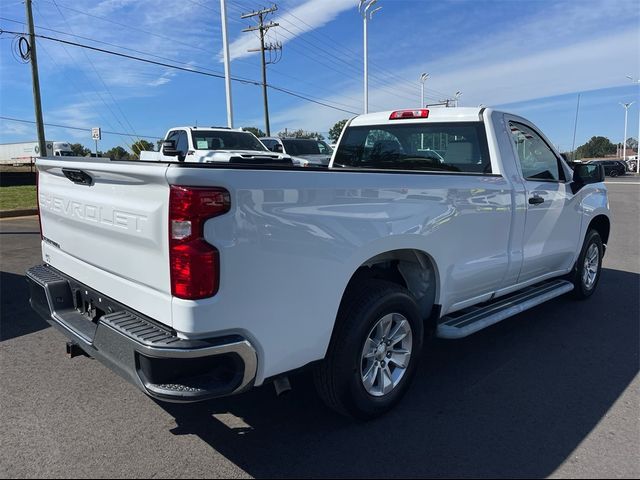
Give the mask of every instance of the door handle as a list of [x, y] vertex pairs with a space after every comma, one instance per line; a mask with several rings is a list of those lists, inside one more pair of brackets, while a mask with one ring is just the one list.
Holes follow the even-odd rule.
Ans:
[[534, 205], [543, 203], [545, 201], [544, 198], [540, 197], [539, 195], [535, 194], [534, 196], [529, 198], [528, 200], [529, 204]]

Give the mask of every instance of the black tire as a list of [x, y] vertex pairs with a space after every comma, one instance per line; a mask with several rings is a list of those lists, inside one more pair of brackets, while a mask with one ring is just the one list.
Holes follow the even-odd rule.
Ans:
[[[603, 255], [604, 251], [603, 244], [599, 233], [595, 230], [589, 230], [586, 235], [584, 243], [580, 254], [572, 272], [568, 278], [574, 285], [573, 296], [577, 299], [585, 299], [590, 297], [594, 292], [600, 279]], [[595, 244], [598, 254], [597, 271], [595, 279], [592, 283], [585, 282], [585, 272], [586, 268], [585, 259], [590, 248]]]
[[[331, 408], [342, 414], [364, 420], [378, 417], [391, 409], [402, 399], [408, 388], [415, 373], [423, 344], [423, 323], [415, 300], [408, 290], [396, 284], [380, 280], [366, 280], [346, 293], [338, 313], [332, 339], [325, 358], [315, 369], [314, 378], [317, 391], [325, 403]], [[412, 341], [411, 353], [407, 367], [397, 384], [390, 392], [381, 396], [373, 396], [365, 388], [361, 374], [363, 348], [375, 325], [387, 314], [398, 313], [405, 317], [411, 327]]]

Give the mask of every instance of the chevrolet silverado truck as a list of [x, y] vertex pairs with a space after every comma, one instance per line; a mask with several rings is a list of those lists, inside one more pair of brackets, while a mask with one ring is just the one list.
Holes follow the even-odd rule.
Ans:
[[571, 170], [550, 142], [532, 123], [521, 117], [488, 108], [440, 108], [373, 113], [354, 117], [343, 131], [328, 168], [245, 163], [157, 161], [88, 161], [78, 158], [39, 158], [37, 163], [43, 262], [27, 271], [32, 308], [88, 354], [104, 363], [156, 399], [182, 403], [235, 394], [269, 382], [282, 389], [291, 373], [307, 368], [312, 371], [319, 394], [332, 409], [363, 420], [383, 414], [400, 401], [416, 372], [419, 356], [433, 336], [448, 339], [464, 337], [570, 291], [578, 299], [590, 298], [598, 283], [611, 224], [602, 166], [584, 163]]
[[307, 166], [307, 161], [301, 158], [293, 158], [282, 153], [274, 153], [268, 150], [257, 138], [253, 133], [237, 129], [233, 129], [222, 127], [175, 127], [168, 131], [159, 151], [140, 151], [140, 161], [172, 161], [201, 163], [220, 162], [242, 164], [272, 164]]

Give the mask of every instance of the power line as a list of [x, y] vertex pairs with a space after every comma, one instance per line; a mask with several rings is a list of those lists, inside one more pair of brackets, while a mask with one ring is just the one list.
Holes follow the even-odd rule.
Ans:
[[[37, 25], [37, 29], [85, 40], [102, 45], [105, 45], [124, 50], [180, 64], [223, 75], [224, 73], [195, 63], [186, 62], [145, 51], [135, 49], [112, 43], [62, 31]], [[327, 92], [336, 93], [328, 89], [313, 82], [280, 71], [272, 67], [271, 71], [278, 75], [289, 78]], [[348, 104], [332, 100], [331, 103], [351, 109], [357, 109], [358, 107]], [[0, 20], [3, 20], [25, 26], [24, 22], [0, 16]], [[237, 58], [234, 62], [240, 62], [249, 64], [255, 66], [254, 62], [247, 62]], [[318, 62], [339, 73], [343, 73], [327, 64]], [[314, 98], [309, 94], [293, 91], [301, 95], [307, 95]], [[135, 75], [144, 75], [139, 72]], [[64, 51], [70, 56], [67, 50]], [[355, 97], [346, 97], [351, 98], [355, 100]]]
[[[91, 128], [87, 128], [72, 126], [50, 123], [45, 122], [44, 125], [51, 127], [55, 127], [74, 130], [82, 131], [91, 132]], [[34, 121], [3, 116], [0, 116], [0, 119], [10, 121], [19, 122], [23, 123], [36, 124], [36, 122]], [[104, 131], [103, 129], [102, 133], [123, 136], [130, 137], [132, 133], [128, 133], [109, 131]], [[142, 135], [141, 138], [162, 139], [162, 137], [151, 136], [147, 135]]]
[[[87, 53], [83, 49], [83, 54], [91, 66], [93, 70], [110, 97], [113, 103], [116, 107], [122, 117], [130, 130], [134, 133], [134, 137], [136, 137], [135, 133], [135, 129], [129, 121], [106, 83], [97, 69], [95, 65]], [[57, 10], [67, 27], [71, 33], [74, 33], [72, 28], [55, 0], [52, 0]], [[117, 123], [121, 123], [119, 119]], [[117, 116], [113, 115], [115, 116], [117, 120]]]
[[[118, 118], [110, 105], [105, 100], [100, 92], [96, 88], [92, 86], [93, 89], [99, 99], [104, 105], [118, 123], [122, 129], [127, 129]], [[75, 62], [75, 59], [63, 44], [62, 49], [72, 62]], [[52, 61], [53, 63], [57, 65], [57, 63], [52, 55], [47, 50], [44, 44], [42, 44], [43, 51], [45, 51]], [[101, 118], [106, 121], [107, 125], [112, 127], [114, 125], [100, 112], [98, 112]], [[87, 80], [91, 86], [91, 80], [85, 72], [81, 68], [80, 72]], [[44, 17], [40, 11], [38, 4], [36, 3], [36, 8], [40, 16]], [[88, 98], [87, 93], [79, 89], [77, 91], [81, 91], [86, 100]], [[66, 78], [68, 73], [63, 69], [61, 69]], [[136, 140], [132, 137], [129, 137], [133, 144]], [[71, 82], [75, 85], [77, 85], [74, 78]], [[131, 148], [131, 145], [125, 142], [127, 147]]]
[[[340, 48], [339, 52], [350, 53], [350, 57], [359, 60], [360, 58], [360, 54], [333, 39], [327, 35], [322, 35], [314, 31], [314, 27], [303, 20], [290, 11], [285, 12], [313, 30], [301, 32], [297, 35], [308, 33], [318, 38], [326, 39]], [[390, 78], [396, 78], [400, 83], [407, 84], [412, 84], [412, 82], [402, 77], [390, 70], [385, 69], [375, 62], [370, 60], [369, 63], [384, 74]], [[301, 30], [302, 28], [290, 21], [285, 19], [279, 19]], [[449, 95], [434, 89], [428, 89], [439, 95], [447, 97]]]
[[[36, 37], [52, 41], [84, 48], [116, 56], [164, 67], [211, 77], [224, 79], [224, 75], [202, 71], [192, 68], [187, 68], [130, 55], [75, 42], [36, 33]], [[358, 114], [355, 112], [331, 105], [326, 102], [315, 100], [305, 94], [299, 94], [287, 89], [268, 84], [267, 86], [272, 89], [317, 104], [330, 108], [348, 113]], [[258, 81], [236, 77], [232, 77], [232, 80], [240, 83], [257, 86], [262, 84]], [[21, 32], [10, 31], [0, 29], [0, 34], [4, 33], [22, 35]]]
[[277, 10], [277, 5], [274, 4], [272, 7], [241, 15], [240, 19], [244, 19], [258, 17], [258, 25], [246, 28], [241, 31], [246, 32], [251, 32], [255, 31], [259, 32], [260, 44], [260, 49], [254, 49], [248, 50], [249, 52], [260, 51], [261, 55], [262, 79], [263, 98], [266, 133], [270, 137], [270, 126], [268, 108], [268, 101], [267, 88], [265, 51], [269, 51], [270, 59], [271, 64], [271, 51], [281, 49], [281, 46], [271, 44], [265, 45], [265, 37], [268, 31], [273, 28], [278, 27], [278, 23], [271, 22], [264, 24], [265, 17]]

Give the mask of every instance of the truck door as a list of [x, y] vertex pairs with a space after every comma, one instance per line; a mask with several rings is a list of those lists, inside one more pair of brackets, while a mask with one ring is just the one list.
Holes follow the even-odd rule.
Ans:
[[565, 178], [565, 173], [558, 157], [539, 133], [532, 126], [510, 119], [509, 125], [514, 143], [514, 148], [526, 189], [526, 215], [523, 240], [523, 263], [517, 283], [526, 282], [550, 274], [569, 269], [578, 247], [581, 217], [579, 198], [573, 195], [570, 186], [570, 179]]

